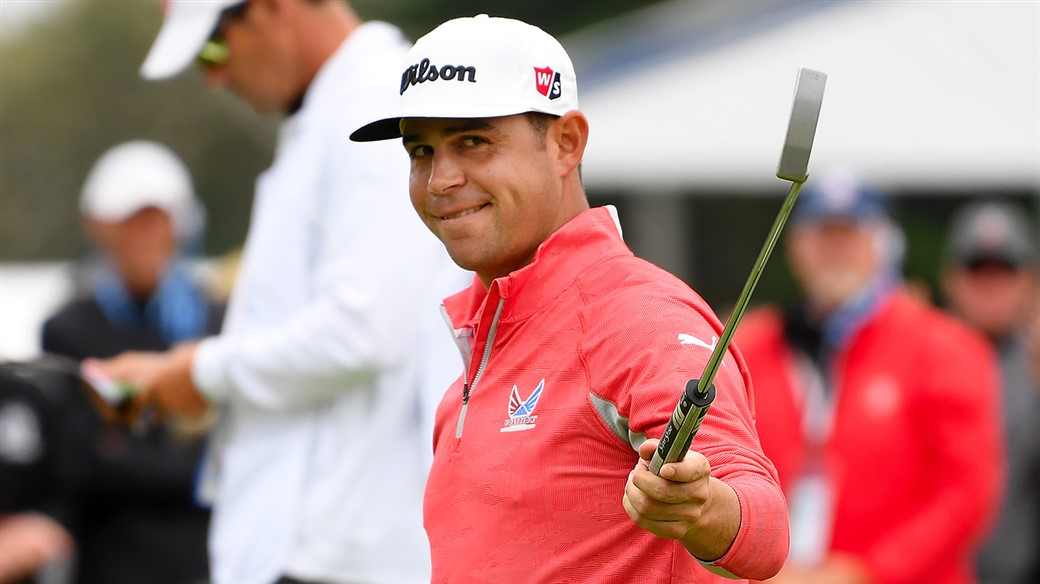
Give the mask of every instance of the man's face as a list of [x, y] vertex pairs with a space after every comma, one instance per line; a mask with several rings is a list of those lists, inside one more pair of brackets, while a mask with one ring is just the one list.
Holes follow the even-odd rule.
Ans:
[[810, 224], [792, 226], [787, 239], [788, 259], [794, 273], [811, 303], [825, 313], [830, 312], [862, 291], [879, 268], [880, 254], [878, 242], [880, 226], [873, 223], [833, 219]]
[[142, 297], [150, 295], [155, 290], [167, 264], [177, 250], [177, 239], [172, 219], [168, 214], [154, 207], [150, 207], [141, 210], [120, 222], [105, 222], [89, 218], [85, 219], [86, 233], [118, 270], [132, 293]]
[[287, 3], [279, 8], [264, 0], [250, 0], [235, 17], [222, 19], [215, 34], [224, 38], [228, 48], [228, 58], [222, 65], [205, 67], [205, 74], [208, 85], [214, 88], [229, 88], [261, 113], [270, 114], [284, 113], [303, 90], [296, 58], [296, 44], [281, 20], [295, 8]]
[[970, 264], [951, 267], [944, 275], [943, 282], [944, 292], [952, 310], [989, 337], [997, 339], [1004, 337], [1013, 331], [1024, 318], [1029, 306], [1030, 296], [1036, 287], [1036, 274], [1029, 269], [1021, 266], [1013, 266], [997, 261], [978, 261]]
[[403, 142], [411, 160], [410, 193], [412, 204], [429, 229], [443, 242], [454, 261], [463, 268], [475, 271], [485, 284], [528, 264], [541, 243], [571, 217], [564, 208], [562, 183], [552, 162], [556, 148], [550, 139], [535, 130], [523, 114], [505, 117], [477, 119], [446, 119], [412, 118], [403, 122]]

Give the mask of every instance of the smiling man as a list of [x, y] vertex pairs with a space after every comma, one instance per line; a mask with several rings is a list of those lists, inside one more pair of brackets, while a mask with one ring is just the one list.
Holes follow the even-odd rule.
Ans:
[[634, 256], [624, 243], [613, 208], [589, 208], [579, 172], [590, 124], [578, 108], [576, 81], [571, 61], [560, 44], [542, 30], [519, 21], [481, 16], [448, 21], [418, 41], [408, 55], [401, 76], [399, 110], [352, 133], [356, 141], [401, 139], [411, 161], [409, 188], [413, 207], [458, 264], [479, 276], [470, 288], [446, 299], [443, 307], [466, 362], [465, 374], [448, 390], [437, 412], [434, 461], [425, 494], [424, 517], [433, 556], [433, 582], [714, 582], [724, 576], [763, 579], [777, 572], [787, 553], [788, 539], [784, 501], [771, 463], [762, 453], [755, 430], [749, 375], [737, 350], [732, 348], [716, 381], [719, 394], [686, 460], [665, 466], [659, 478], [646, 467], [687, 380], [702, 371], [710, 352], [702, 348], [723, 328], [706, 303], [677, 278]]

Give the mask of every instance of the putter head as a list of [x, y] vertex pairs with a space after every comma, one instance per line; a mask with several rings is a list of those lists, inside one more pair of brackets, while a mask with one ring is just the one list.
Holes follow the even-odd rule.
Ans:
[[808, 164], [822, 102], [827, 74], [805, 68], [800, 68], [796, 82], [794, 100], [791, 116], [776, 175], [781, 179], [803, 184], [808, 176]]

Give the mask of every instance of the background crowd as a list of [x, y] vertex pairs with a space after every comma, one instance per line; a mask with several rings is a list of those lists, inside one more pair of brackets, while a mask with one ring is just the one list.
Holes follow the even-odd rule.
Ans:
[[[206, 544], [212, 505], [198, 494], [205, 442], [269, 432], [285, 440], [253, 457], [285, 456], [291, 440], [353, 440], [335, 432], [347, 422], [322, 410], [335, 385], [370, 387], [361, 402], [372, 420], [353, 419], [414, 432], [414, 462], [424, 468], [437, 392], [458, 372], [444, 366], [455, 347], [429, 349], [439, 319], [436, 300], [470, 282], [416, 233], [415, 245], [402, 245], [411, 226], [338, 225], [322, 188], [355, 202], [356, 177], [387, 162], [297, 170], [308, 155], [351, 148], [307, 125], [336, 121], [344, 139], [363, 116], [338, 117], [319, 101], [300, 101], [311, 83], [264, 86], [260, 67], [233, 73], [218, 61], [202, 71], [211, 85], [228, 87], [260, 112], [290, 116], [278, 134], [274, 166], [256, 186], [265, 207], [226, 206], [209, 225], [191, 165], [161, 139], [97, 144], [92, 161], [59, 196], [89, 251], [73, 273], [75, 295], [38, 330], [45, 355], [30, 362], [3, 363], [0, 411], [0, 582], [206, 582], [211, 577]], [[789, 287], [761, 298], [736, 335], [754, 381], [757, 430], [787, 498], [793, 544], [787, 565], [773, 581], [813, 583], [964, 582], [1040, 582], [1040, 320], [1040, 254], [1037, 241], [1038, 189], [991, 192], [981, 188], [955, 199], [899, 197], [856, 174], [815, 167], [775, 262]], [[79, 362], [134, 351], [163, 352], [218, 334], [206, 358], [222, 363], [209, 381], [194, 378], [203, 413], [190, 420], [158, 417], [146, 407], [127, 424], [115, 420], [79, 382]], [[294, 321], [294, 309], [305, 310], [334, 278], [350, 278], [352, 269], [331, 262], [364, 231], [384, 252], [400, 245], [399, 277], [372, 265], [385, 284], [357, 276], [377, 300], [429, 309], [401, 315], [377, 302], [367, 304], [331, 285], [330, 303], [354, 309]], [[234, 326], [222, 328], [227, 295], [191, 266], [217, 229], [234, 232], [250, 215], [252, 224]], [[386, 384], [415, 386], [410, 394], [379, 405], [386, 360], [342, 361], [353, 340], [319, 336], [337, 320], [365, 330], [404, 330], [413, 363], [400, 367]], [[231, 112], [242, 132], [228, 145], [213, 140], [206, 157], [234, 160], [240, 143], [256, 157], [208, 186], [250, 192], [266, 142], [276, 143], [272, 125], [219, 101], [216, 112]], [[279, 363], [270, 358], [279, 338], [243, 349], [258, 324], [286, 323], [285, 339], [342, 343], [344, 353], [327, 357], [310, 353]], [[355, 569], [312, 547], [272, 559], [291, 569], [270, 576], [282, 582], [315, 581]], [[345, 24], [332, 49], [347, 36], [400, 52], [408, 46], [396, 33], [363, 24], [344, 2], [301, 0], [308, 10], [330, 9]], [[332, 542], [338, 534], [313, 527], [328, 520], [332, 498], [311, 507], [287, 507], [283, 531], [313, 529], [313, 541]], [[256, 404], [280, 403], [279, 388], [302, 367], [315, 391], [279, 419], [258, 411]], [[299, 196], [285, 181], [314, 185], [314, 204], [297, 214], [271, 202], [274, 196]], [[229, 550], [249, 528], [237, 513], [221, 550], [241, 570], [264, 562]], [[275, 468], [276, 474], [327, 487], [362, 481], [313, 474], [310, 468]], [[930, 201], [937, 210], [926, 224], [934, 236], [925, 258], [913, 245]], [[322, 43], [316, 31], [309, 42], [283, 40], [282, 54], [309, 54]], [[405, 170], [395, 178], [365, 178], [363, 189], [405, 189]], [[127, 365], [121, 376], [161, 387], [162, 374]], [[224, 492], [251, 510], [263, 492], [237, 487]], [[315, 502], [324, 495], [278, 485], [281, 498]], [[218, 29], [233, 36], [242, 14], [223, 10]], [[187, 101], [212, 104], [182, 78], [166, 89], [192, 93]], [[192, 125], [207, 117], [188, 108], [164, 115]], [[415, 571], [404, 568], [389, 578], [414, 578], [427, 560], [418, 552]], [[296, 240], [293, 229], [264, 227], [276, 219], [300, 222]], [[301, 30], [318, 30], [302, 11], [293, 16]], [[917, 264], [934, 266], [928, 275], [905, 267], [914, 252]], [[305, 228], [325, 223], [325, 235], [315, 242]], [[419, 387], [423, 370], [446, 380]], [[278, 4], [258, 1], [249, 10], [262, 14]], [[241, 276], [238, 264], [228, 264], [222, 276]], [[272, 480], [242, 470], [241, 481]], [[425, 273], [411, 273], [410, 261], [422, 261]], [[145, 55], [130, 52], [131, 72]], [[379, 337], [384, 358], [394, 343]], [[366, 206], [350, 209], [355, 216], [376, 210]], [[16, 236], [5, 219], [4, 242]], [[415, 297], [390, 293], [411, 286]], [[334, 62], [330, 50], [314, 66]], [[350, 521], [372, 518], [360, 508]], [[4, 183], [5, 215], [12, 194]], [[758, 244], [759, 232], [740, 232]], [[245, 6], [229, 0], [220, 9]]]

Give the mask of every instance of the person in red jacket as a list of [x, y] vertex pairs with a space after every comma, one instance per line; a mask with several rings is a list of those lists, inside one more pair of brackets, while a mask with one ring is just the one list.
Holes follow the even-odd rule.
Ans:
[[962, 584], [974, 581], [972, 557], [996, 510], [1003, 472], [997, 363], [993, 352], [981, 336], [906, 292], [899, 279], [904, 242], [901, 231], [888, 216], [881, 193], [849, 176], [833, 175], [811, 182], [795, 207], [786, 241], [787, 260], [805, 295], [802, 303], [786, 314], [771, 306], [750, 312], [735, 336], [753, 376], [761, 444], [776, 466], [788, 502], [792, 539], [790, 559], [773, 583]]
[[687, 380], [701, 373], [722, 326], [705, 302], [677, 278], [634, 256], [623, 241], [615, 212], [609, 208], [589, 208], [578, 170], [588, 138], [588, 121], [578, 109], [573, 64], [560, 44], [542, 30], [515, 20], [480, 16], [447, 21], [413, 45], [401, 79], [399, 110], [352, 133], [356, 141], [402, 138], [411, 159], [410, 195], [418, 214], [461, 267], [477, 272], [472, 286], [444, 301], [444, 309], [465, 360], [465, 372], [445, 394], [437, 413], [433, 464], [425, 492], [424, 521], [431, 546], [433, 582], [619, 582], [716, 582], [726, 576], [765, 578], [777, 573], [788, 550], [788, 528], [783, 497], [773, 467], [757, 443], [749, 374], [737, 349], [730, 350], [715, 382], [719, 393], [687, 457], [654, 475], [646, 467]]

